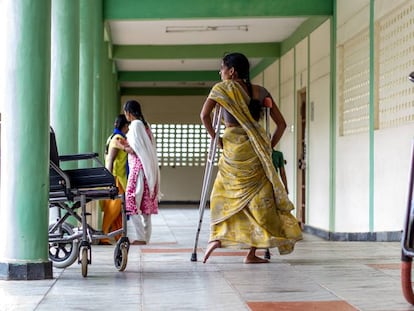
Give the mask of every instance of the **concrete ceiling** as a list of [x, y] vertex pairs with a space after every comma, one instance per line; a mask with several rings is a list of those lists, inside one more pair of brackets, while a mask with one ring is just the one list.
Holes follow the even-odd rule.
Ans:
[[104, 0], [104, 17], [106, 34], [110, 42], [111, 52], [117, 71], [122, 94], [135, 95], [145, 94], [164, 95], [206, 94], [207, 90], [220, 79], [218, 72], [222, 56], [226, 53], [238, 51], [246, 54], [251, 62], [252, 75], [262, 70], [280, 56], [284, 46], [292, 37], [313, 20], [322, 21], [332, 15], [332, 0], [191, 0], [160, 0], [156, 1], [144, 0]]

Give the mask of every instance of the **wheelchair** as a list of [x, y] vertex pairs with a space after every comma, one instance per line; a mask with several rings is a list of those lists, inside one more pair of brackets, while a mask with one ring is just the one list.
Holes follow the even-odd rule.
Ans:
[[[410, 169], [409, 181], [408, 196], [404, 227], [402, 232], [401, 247], [402, 245], [401, 260], [401, 281], [402, 291], [406, 301], [413, 305], [414, 305], [414, 295], [412, 277], [412, 263], [414, 256], [414, 141], [412, 145]], [[414, 83], [414, 71], [408, 77], [409, 80]]]
[[412, 262], [414, 255], [414, 141], [412, 147], [411, 160], [411, 164], [407, 205], [405, 221], [404, 228], [402, 234], [402, 240], [401, 269], [401, 278], [402, 290], [405, 298], [410, 304], [414, 305], [414, 294], [412, 284]]
[[[56, 222], [50, 224], [48, 230], [49, 258], [52, 262], [54, 267], [63, 268], [70, 266], [77, 260], [81, 266], [82, 276], [86, 277], [88, 273], [88, 266], [92, 261], [92, 253], [91, 248], [93, 244], [103, 238], [111, 238], [121, 234], [120, 238], [116, 243], [113, 257], [115, 266], [118, 271], [124, 271], [127, 263], [130, 244], [127, 234], [127, 223], [124, 194], [120, 195], [115, 184], [115, 177], [107, 170], [99, 159], [97, 153], [92, 153], [68, 155], [59, 155], [54, 131], [50, 127], [50, 149], [49, 208], [57, 208]], [[91, 213], [87, 213], [86, 204], [95, 200], [102, 200], [105, 199], [122, 199], [122, 228], [105, 234], [93, 228], [87, 221]], [[60, 169], [60, 162], [69, 161], [81, 161], [83, 160], [94, 163], [93, 167], [64, 170]], [[72, 216], [79, 223], [80, 227], [71, 224], [67, 219]]]

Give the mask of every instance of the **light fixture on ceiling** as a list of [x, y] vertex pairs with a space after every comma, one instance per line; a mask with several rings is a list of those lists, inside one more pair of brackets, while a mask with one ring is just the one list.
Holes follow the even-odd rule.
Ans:
[[219, 31], [248, 31], [248, 25], [217, 25], [215, 26], [167, 26], [166, 29], [166, 33], [189, 32], [198, 32]]

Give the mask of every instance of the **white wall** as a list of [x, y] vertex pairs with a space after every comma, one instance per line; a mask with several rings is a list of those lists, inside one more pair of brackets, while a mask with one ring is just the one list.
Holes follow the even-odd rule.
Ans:
[[288, 164], [285, 168], [288, 181], [289, 192], [289, 197], [296, 207], [296, 199], [295, 195], [296, 191], [296, 148], [295, 143], [296, 135], [295, 137], [296, 116], [294, 86], [294, 52], [293, 49], [283, 55], [279, 61], [280, 71], [280, 101], [279, 108], [285, 119], [287, 124], [287, 128], [279, 144], [277, 149], [283, 152], [285, 158]]
[[[339, 131], [336, 130], [336, 169], [335, 191], [336, 195], [335, 208], [335, 231], [342, 232], [364, 232], [369, 231], [369, 132], [345, 136], [338, 136]], [[344, 44], [358, 34], [369, 27], [369, 0], [353, 0], [349, 1], [338, 1], [337, 26], [337, 46]], [[340, 98], [337, 97], [337, 127], [340, 127], [340, 120], [338, 116], [340, 112]], [[342, 74], [340, 66], [339, 51], [337, 61], [338, 66], [337, 73], [337, 82]], [[337, 86], [337, 95], [339, 95], [340, 91]], [[368, 58], [369, 52], [369, 48], [366, 52]], [[361, 67], [361, 71], [365, 69]]]
[[407, 206], [408, 192], [409, 170], [411, 158], [411, 151], [414, 135], [414, 125], [411, 124], [397, 128], [376, 131], [374, 147], [375, 152], [374, 157], [374, 204], [375, 208], [374, 213], [374, 231], [392, 231], [402, 229], [404, 221]]
[[309, 96], [307, 122], [308, 122], [307, 165], [307, 173], [309, 176], [307, 182], [307, 208], [308, 212], [307, 223], [312, 226], [326, 230], [329, 230], [330, 205], [329, 187], [330, 183], [330, 117], [331, 112], [330, 87], [330, 39], [330, 28], [332, 23], [328, 20], [312, 33], [309, 37], [310, 51], [310, 61]]
[[[411, 150], [414, 134], [414, 124], [412, 122], [387, 128], [382, 128], [375, 131], [374, 136], [374, 230], [379, 231], [397, 230], [403, 227], [407, 205], [408, 191], [409, 169], [411, 157]], [[413, 1], [405, 0], [388, 1], [384, 0], [376, 0], [375, 5], [375, 19], [378, 24], [382, 20], [391, 20], [397, 23], [405, 23], [398, 28], [393, 27], [399, 31], [388, 41], [384, 38], [381, 46], [394, 45], [394, 37], [405, 35], [404, 40], [392, 51], [398, 55], [392, 62], [390, 67], [398, 68], [392, 73], [379, 72], [380, 76], [387, 75], [385, 81], [392, 84], [392, 89], [381, 92], [385, 95], [379, 97], [380, 109], [384, 96], [393, 94], [392, 102], [398, 107], [404, 107], [407, 101], [411, 108], [398, 113], [404, 113], [412, 119], [414, 112], [414, 84], [408, 81], [407, 75], [414, 70], [414, 52], [413, 48], [414, 40], [412, 35], [413, 27], [413, 13], [414, 6]], [[388, 66], [384, 65], [381, 69], [385, 71]], [[410, 17], [403, 21], [404, 15]]]
[[[369, 132], [337, 137], [336, 144], [336, 231], [355, 232], [369, 231], [370, 211], [370, 182], [373, 186], [373, 231], [398, 231], [402, 228], [405, 215], [408, 185], [409, 165], [414, 127], [413, 122], [406, 124], [395, 124], [388, 128], [380, 128], [376, 125], [372, 142], [374, 150], [372, 163], [370, 157], [370, 141]], [[391, 90], [386, 92], [392, 93], [394, 89], [404, 89], [409, 91], [401, 91], [401, 96], [397, 95], [393, 100], [393, 104], [397, 104], [407, 93], [414, 97], [414, 93], [409, 90], [407, 75], [414, 69], [400, 64], [411, 64], [414, 57], [414, 52], [408, 49], [402, 53], [397, 53], [398, 57], [385, 60], [381, 58], [381, 47], [376, 46], [374, 60], [378, 65], [376, 78], [385, 81], [384, 85], [391, 84]], [[369, 0], [338, 1], [337, 47], [368, 29], [369, 25]], [[402, 10], [408, 11], [412, 10], [412, 1], [402, 0], [395, 1], [381, 0], [376, 0], [374, 16], [376, 24], [375, 33], [375, 44], [387, 46], [387, 41], [380, 41], [380, 32], [384, 30], [379, 25], [380, 19], [396, 13], [400, 18]], [[403, 75], [396, 78], [379, 69], [384, 62], [391, 62], [386, 65], [392, 68], [402, 68], [396, 73]], [[410, 25], [401, 24], [397, 28], [399, 32], [412, 32], [412, 21]], [[377, 96], [374, 101], [375, 109], [381, 112], [382, 97]], [[374, 165], [374, 180], [370, 181], [370, 163]], [[363, 53], [370, 55], [368, 43]], [[337, 113], [340, 108], [340, 99], [337, 97]], [[398, 18], [391, 23], [397, 26], [400, 22]], [[412, 41], [407, 43], [407, 47], [414, 45]], [[338, 68], [337, 77], [341, 75], [340, 67]], [[374, 89], [380, 88], [378, 81]], [[398, 35], [396, 32], [389, 40]], [[337, 119], [338, 127], [341, 120]], [[390, 41], [389, 46], [395, 45]], [[407, 9], [411, 4], [411, 9]]]
[[130, 99], [136, 99], [141, 105], [143, 114], [149, 123], [186, 124], [190, 124], [201, 123], [199, 115], [204, 102], [207, 96], [131, 96], [124, 96], [122, 99], [122, 103]]

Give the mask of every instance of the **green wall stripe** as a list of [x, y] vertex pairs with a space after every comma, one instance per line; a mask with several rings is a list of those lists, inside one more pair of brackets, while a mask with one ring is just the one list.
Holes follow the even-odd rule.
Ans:
[[260, 43], [221, 44], [195, 45], [113, 45], [113, 55], [114, 59], [187, 59], [194, 59], [211, 58], [219, 60], [227, 53], [237, 51], [245, 54], [248, 58], [261, 57], [279, 57], [280, 45], [281, 44], [272, 42], [264, 42]]
[[[312, 147], [310, 143], [310, 135], [311, 131], [310, 130], [311, 114], [310, 91], [310, 71], [311, 65], [310, 67], [311, 62], [310, 57], [310, 43], [311, 39], [309, 34], [307, 37], [307, 75], [306, 98], [306, 111], [307, 109], [306, 127], [307, 131], [306, 136], [306, 163], [310, 163], [310, 151]], [[309, 164], [306, 167], [306, 185], [305, 192], [306, 196], [305, 217], [305, 223], [308, 223], [310, 206], [309, 200], [310, 194], [309, 187], [310, 189], [310, 181]]]
[[337, 0], [334, 0], [334, 11], [333, 15], [331, 19], [331, 42], [330, 47], [331, 51], [330, 64], [331, 68], [330, 79], [330, 99], [331, 103], [330, 116], [330, 148], [329, 163], [330, 167], [329, 198], [329, 232], [335, 232], [336, 228], [336, 129], [337, 125], [336, 120], [336, 105], [337, 107], [336, 98], [336, 46], [337, 12]]
[[[96, 25], [94, 22], [95, 18], [95, 7], [93, 1], [84, 0], [80, 2], [80, 34], [79, 69], [79, 103], [78, 118], [79, 122], [78, 135], [78, 152], [81, 153], [90, 152], [93, 148], [93, 133], [91, 133], [91, 121], [94, 117], [93, 112], [93, 98], [94, 76], [93, 68], [94, 64], [94, 32]], [[79, 167], [86, 167], [90, 165], [91, 161], [79, 161]], [[84, 134], [88, 132], [88, 136]]]
[[369, 229], [372, 233], [374, 229], [374, 151], [374, 133], [375, 109], [374, 105], [375, 83], [375, 47], [374, 43], [375, 37], [375, 19], [375, 0], [370, 0], [370, 84], [369, 111], [370, 115], [369, 124], [369, 156], [370, 160], [369, 167]]
[[122, 0], [122, 6], [119, 0], [104, 0], [104, 19], [181, 19], [204, 18], [216, 18], [223, 17], [238, 18], [236, 17], [290, 16], [294, 17], [301, 16], [309, 16], [332, 15], [332, 1], [324, 0], [262, 0], [258, 1], [244, 0], [211, 0], [207, 1], [203, 0], [160, 0], [156, 1], [150, 0]]
[[298, 176], [297, 178], [298, 173], [298, 169], [297, 165], [298, 161], [297, 148], [298, 126], [297, 105], [296, 79], [296, 46], [294, 46], [293, 49], [294, 56], [293, 57], [293, 90], [292, 90], [294, 98], [293, 99], [293, 105], [294, 109], [293, 116], [294, 131], [293, 154], [294, 163], [293, 164], [295, 168], [294, 167], [293, 173], [294, 177], [293, 190], [294, 195], [295, 193], [296, 207], [302, 208], [301, 207], [301, 202], [297, 202], [298, 194], [298, 189], [297, 184]]
[[210, 88], [170, 88], [166, 87], [162, 88], [156, 88], [152, 87], [144, 88], [131, 88], [121, 88], [121, 96], [127, 95], [146, 96], [202, 96], [206, 96], [210, 93]]

